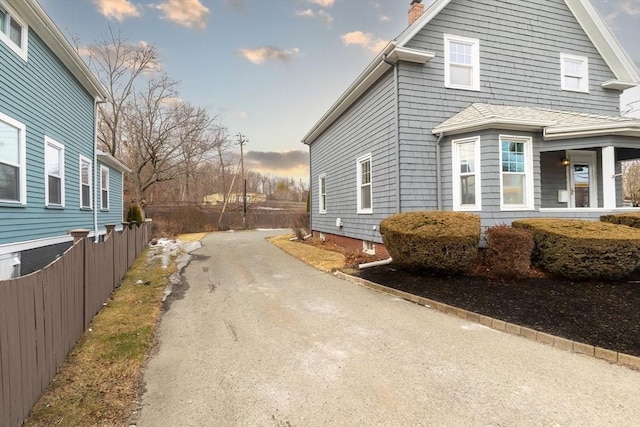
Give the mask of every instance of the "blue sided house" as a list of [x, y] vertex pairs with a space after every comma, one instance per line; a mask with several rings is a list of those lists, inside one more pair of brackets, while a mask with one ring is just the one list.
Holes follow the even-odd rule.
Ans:
[[56, 258], [72, 244], [69, 229], [90, 229], [95, 238], [106, 233], [105, 223], [122, 223], [123, 174], [129, 170], [116, 159], [96, 149], [97, 104], [108, 94], [71, 45], [35, 0], [0, 0], [0, 280], [27, 274], [41, 268]]
[[311, 228], [316, 235], [371, 252], [385, 253], [378, 227], [381, 220], [394, 213], [423, 210], [470, 211], [480, 216], [483, 228], [527, 217], [560, 217], [590, 219], [629, 208], [622, 195], [621, 163], [640, 158], [640, 120], [620, 116], [620, 93], [640, 83], [638, 71], [589, 0], [413, 0], [409, 6], [409, 27], [387, 45], [302, 139], [310, 148]]

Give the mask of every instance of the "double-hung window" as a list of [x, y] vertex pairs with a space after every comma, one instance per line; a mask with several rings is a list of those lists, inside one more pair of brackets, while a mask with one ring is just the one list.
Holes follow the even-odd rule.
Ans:
[[26, 204], [26, 142], [25, 133], [26, 129], [25, 125], [1, 113], [0, 114], [0, 202]]
[[580, 92], [588, 92], [589, 88], [588, 65], [588, 58], [586, 57], [565, 54], [561, 54], [561, 87], [563, 90]]
[[0, 1], [0, 40], [3, 42], [26, 61], [27, 57], [27, 42], [28, 34], [27, 27], [5, 3], [1, 0]]
[[532, 142], [531, 138], [512, 136], [506, 136], [500, 135], [501, 186], [501, 205], [502, 209], [524, 209], [529, 210], [533, 209], [534, 200], [533, 193], [533, 181]]
[[444, 34], [444, 41], [445, 81], [445, 87], [457, 89], [475, 90], [480, 91], [479, 40], [452, 35]]
[[319, 201], [318, 199], [319, 205], [319, 213], [327, 213], [326, 196], [326, 174], [319, 175], [318, 187]]
[[454, 210], [481, 210], [480, 151], [480, 137], [475, 137], [457, 140], [452, 141], [453, 159], [453, 167], [454, 175], [453, 180]]
[[372, 179], [371, 158], [371, 154], [366, 155], [357, 159], [357, 213], [366, 214], [372, 213]]
[[92, 205], [91, 176], [91, 162], [87, 157], [80, 156], [80, 209], [91, 209]]
[[101, 199], [101, 210], [109, 210], [109, 169], [104, 166], [100, 166], [100, 177]]
[[45, 136], [45, 206], [56, 206], [60, 207], [64, 206], [65, 197], [64, 192], [64, 149], [63, 145]]

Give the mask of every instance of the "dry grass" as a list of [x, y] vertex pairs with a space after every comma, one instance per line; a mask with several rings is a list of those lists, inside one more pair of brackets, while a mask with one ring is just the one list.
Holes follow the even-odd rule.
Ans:
[[288, 240], [294, 235], [282, 235], [269, 238], [268, 240], [275, 245], [291, 255], [316, 268], [322, 271], [331, 272], [344, 267], [346, 258], [344, 254], [330, 250], [324, 249], [304, 242]]
[[[160, 262], [148, 262], [146, 249], [137, 259], [122, 281], [120, 287], [111, 295], [106, 306], [96, 316], [83, 336], [70, 353], [58, 373], [32, 410], [25, 426], [123, 426], [131, 415], [138, 394], [142, 371], [154, 341], [155, 330], [162, 313], [162, 302], [163, 290], [170, 276], [175, 270], [175, 266], [163, 269]], [[150, 284], [135, 284], [139, 279]]]
[[203, 232], [199, 233], [180, 234], [176, 237], [181, 241], [186, 242], [195, 242], [200, 241], [209, 233]]

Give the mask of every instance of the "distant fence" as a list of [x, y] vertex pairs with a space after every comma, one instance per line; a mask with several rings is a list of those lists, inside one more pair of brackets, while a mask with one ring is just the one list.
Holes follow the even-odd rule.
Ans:
[[41, 270], [20, 278], [0, 281], [0, 427], [20, 427], [29, 412], [58, 370], [65, 358], [136, 258], [143, 251], [151, 236], [151, 223], [147, 222], [139, 226], [127, 227], [121, 232], [116, 232], [111, 228], [103, 243], [95, 243], [85, 238], [78, 238], [74, 243], [61, 257]]

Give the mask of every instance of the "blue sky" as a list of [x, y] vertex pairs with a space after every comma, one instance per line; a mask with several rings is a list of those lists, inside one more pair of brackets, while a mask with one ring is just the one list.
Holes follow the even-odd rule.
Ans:
[[[41, 5], [67, 37], [77, 36], [82, 44], [92, 43], [111, 26], [119, 29], [130, 42], [146, 42], [158, 48], [164, 69], [170, 77], [181, 82], [181, 97], [194, 105], [204, 107], [234, 134], [240, 132], [248, 138], [248, 157], [254, 169], [281, 175], [307, 178], [305, 147], [299, 141], [389, 40], [393, 39], [406, 27], [409, 0], [39, 0]], [[635, 63], [640, 65], [640, 0], [592, 0]]]

